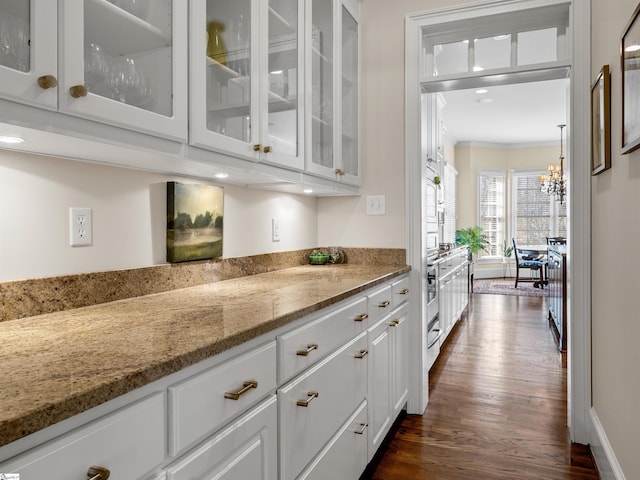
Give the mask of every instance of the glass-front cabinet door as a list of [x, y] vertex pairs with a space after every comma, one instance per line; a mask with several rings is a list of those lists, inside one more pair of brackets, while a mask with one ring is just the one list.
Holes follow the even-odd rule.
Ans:
[[0, 97], [53, 109], [57, 108], [57, 2], [48, 0], [1, 0], [0, 5]]
[[307, 25], [307, 74], [311, 80], [307, 95], [307, 101], [311, 106], [311, 111], [307, 113], [307, 170], [324, 177], [356, 185], [360, 184], [359, 151], [359, 48], [357, 7], [348, 6], [346, 1], [307, 0], [307, 8], [310, 13]]
[[61, 23], [59, 111], [175, 140], [187, 140], [187, 4], [176, 0], [66, 0], [59, 3]]
[[206, 2], [192, 1], [190, 22], [191, 54], [190, 70], [191, 108], [190, 142], [197, 146], [233, 154], [245, 158], [299, 168], [302, 163], [300, 135], [302, 121], [297, 93], [301, 89], [298, 65], [301, 63], [298, 32], [301, 20], [298, 0], [207, 0]]

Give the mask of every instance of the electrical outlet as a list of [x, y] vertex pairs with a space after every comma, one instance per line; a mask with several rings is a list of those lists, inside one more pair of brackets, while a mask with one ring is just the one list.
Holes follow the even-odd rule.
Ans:
[[280, 220], [277, 218], [272, 218], [272, 242], [279, 242], [280, 240]]
[[385, 215], [386, 211], [385, 199], [385, 195], [376, 195], [372, 196], [366, 196], [366, 211], [367, 215]]
[[92, 246], [92, 208], [84, 208], [72, 207], [69, 209], [70, 217], [70, 246], [74, 247], [79, 246]]

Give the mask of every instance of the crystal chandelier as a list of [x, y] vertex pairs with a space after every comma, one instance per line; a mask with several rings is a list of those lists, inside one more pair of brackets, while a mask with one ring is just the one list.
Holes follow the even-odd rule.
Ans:
[[541, 191], [548, 194], [553, 197], [562, 204], [564, 203], [566, 192], [566, 179], [564, 175], [564, 160], [565, 158], [563, 152], [563, 130], [566, 125], [562, 124], [557, 126], [560, 128], [560, 137], [561, 141], [560, 146], [560, 164], [549, 164], [546, 172], [540, 175], [539, 179]]

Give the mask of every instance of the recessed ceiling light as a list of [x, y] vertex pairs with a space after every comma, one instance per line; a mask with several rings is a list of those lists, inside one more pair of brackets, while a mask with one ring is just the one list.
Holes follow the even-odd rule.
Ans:
[[4, 136], [0, 135], [0, 143], [11, 144], [19, 144], [24, 142], [25, 141], [23, 138], [15, 136]]
[[494, 102], [492, 98], [488, 98], [484, 97], [486, 98], [481, 98], [476, 100], [477, 103], [486, 104]]
[[276, 70], [269, 72], [274, 75], [278, 75], [283, 73], [283, 70]]
[[218, 173], [214, 175], [216, 177], [214, 178], [222, 179], [227, 178], [229, 175], [226, 173]]
[[634, 52], [640, 50], [640, 44], [632, 44], [634, 45], [630, 45], [625, 48], [625, 52]]
[[302, 191], [307, 194], [313, 193], [313, 190], [309, 188], [307, 188]]
[[479, 89], [474, 92], [477, 94], [483, 94], [488, 93], [488, 90], [486, 89]]
[[477, 72], [485, 70], [484, 69], [484, 68], [480, 66], [474, 66], [473, 69], [473, 71]]

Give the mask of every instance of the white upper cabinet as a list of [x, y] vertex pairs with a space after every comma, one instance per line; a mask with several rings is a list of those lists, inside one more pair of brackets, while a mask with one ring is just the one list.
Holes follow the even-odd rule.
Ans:
[[191, 91], [190, 118], [190, 144], [227, 153], [244, 158], [280, 165], [299, 170], [303, 170], [303, 104], [298, 95], [303, 87], [300, 67], [303, 63], [300, 34], [302, 23], [302, 2], [298, 0], [210, 0], [191, 2], [190, 33], [190, 87]]
[[307, 60], [306, 71], [310, 84], [307, 93], [306, 101], [309, 106], [307, 113], [307, 171], [324, 177], [355, 185], [360, 184], [359, 143], [359, 69], [358, 8], [345, 1], [306, 0], [307, 14], [306, 30], [307, 34]]
[[[50, 109], [57, 109], [57, 23], [57, 3], [50, 0], [3, 0], [0, 4], [0, 93], [1, 97]], [[37, 82], [41, 77], [42, 86]]]
[[59, 111], [122, 127], [177, 140], [187, 140], [187, 6], [184, 2], [168, 0], [64, 0], [59, 3], [60, 33]]
[[0, 97], [166, 138], [185, 141], [187, 130], [186, 33], [187, 7], [182, 3], [168, 0], [80, 0], [7, 0], [0, 3]]

